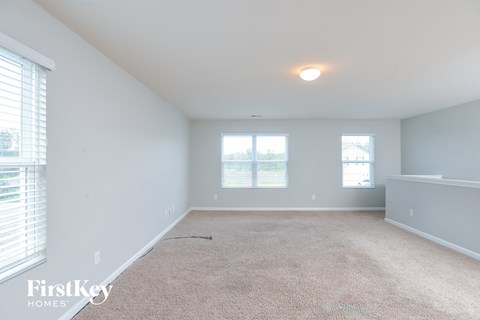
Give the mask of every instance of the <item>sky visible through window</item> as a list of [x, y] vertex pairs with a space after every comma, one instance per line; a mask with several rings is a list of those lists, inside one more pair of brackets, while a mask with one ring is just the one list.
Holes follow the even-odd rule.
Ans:
[[[224, 136], [223, 145], [223, 155], [244, 154], [248, 153], [251, 154], [252, 150], [252, 136], [243, 136], [240, 135], [236, 136]], [[286, 150], [285, 137], [281, 136], [263, 136], [259, 135], [257, 138], [257, 153], [261, 154], [265, 154], [269, 153], [274, 154], [285, 154]]]
[[[244, 155], [251, 154], [252, 150], [252, 136], [242, 136], [223, 136], [223, 156], [233, 157], [235, 155]], [[238, 159], [238, 156], [234, 157]]]

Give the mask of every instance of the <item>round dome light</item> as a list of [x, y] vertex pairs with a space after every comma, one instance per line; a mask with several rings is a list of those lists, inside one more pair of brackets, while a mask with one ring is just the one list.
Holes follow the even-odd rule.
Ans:
[[301, 70], [300, 75], [301, 78], [306, 81], [312, 81], [316, 79], [320, 76], [321, 73], [319, 69], [315, 67], [306, 67]]

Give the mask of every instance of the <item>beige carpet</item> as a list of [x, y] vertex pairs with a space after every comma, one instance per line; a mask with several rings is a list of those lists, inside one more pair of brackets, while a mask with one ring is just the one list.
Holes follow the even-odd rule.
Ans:
[[165, 320], [188, 319], [418, 319], [446, 320], [480, 319], [480, 262], [440, 246], [385, 223], [383, 213], [332, 212], [328, 213], [276, 212], [193, 212], [165, 237], [197, 235], [212, 235], [214, 240], [186, 239], [162, 241], [149, 253], [116, 279], [108, 301], [99, 306], [89, 305], [76, 316], [74, 320], [95, 319], [158, 319]]

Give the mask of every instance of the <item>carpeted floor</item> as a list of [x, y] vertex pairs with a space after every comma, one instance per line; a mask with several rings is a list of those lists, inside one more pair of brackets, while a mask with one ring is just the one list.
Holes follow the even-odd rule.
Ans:
[[213, 235], [213, 240], [195, 239], [183, 239], [160, 241], [150, 253], [135, 263], [114, 281], [110, 297], [100, 306], [89, 305], [76, 316], [74, 320], [99, 319], [145, 319], [166, 320], [189, 319], [366, 319], [421, 319], [444, 320], [480, 319], [480, 262], [440, 246], [385, 223], [383, 213], [363, 212], [193, 212], [171, 231], [166, 237], [197, 235]]

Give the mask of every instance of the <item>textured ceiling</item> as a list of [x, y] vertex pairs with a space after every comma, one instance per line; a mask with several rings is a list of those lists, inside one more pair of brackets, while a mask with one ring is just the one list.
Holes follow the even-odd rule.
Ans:
[[[480, 98], [480, 0], [410, 0], [396, 1], [374, 0], [244, 0], [240, 1], [226, 0], [35, 0], [42, 6], [163, 98], [193, 119], [244, 119], [255, 113], [270, 119], [399, 119], [448, 107]], [[298, 78], [298, 70], [305, 65], [319, 65], [322, 70], [321, 78], [312, 82], [304, 82]]]

